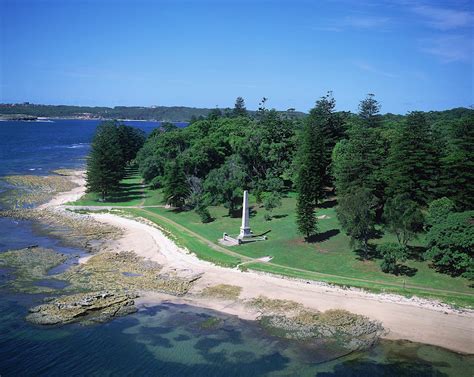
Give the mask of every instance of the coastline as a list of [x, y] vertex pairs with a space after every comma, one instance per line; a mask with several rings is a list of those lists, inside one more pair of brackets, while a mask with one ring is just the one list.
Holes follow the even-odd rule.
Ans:
[[[121, 238], [107, 242], [107, 251], [133, 251], [138, 255], [156, 261], [171, 271], [202, 273], [202, 277], [197, 281], [187, 296], [179, 298], [169, 295], [151, 292], [143, 292], [136, 304], [143, 307], [155, 305], [161, 302], [185, 303], [203, 307], [238, 316], [243, 319], [255, 320], [261, 313], [245, 304], [248, 300], [262, 296], [272, 299], [291, 300], [315, 310], [343, 309], [381, 322], [388, 331], [384, 338], [394, 340], [401, 339], [438, 346], [462, 353], [474, 354], [474, 312], [469, 310], [461, 312], [442, 304], [421, 299], [408, 299], [398, 295], [375, 294], [356, 289], [344, 289], [317, 282], [309, 282], [250, 271], [243, 272], [237, 269], [224, 268], [199, 259], [188, 251], [179, 247], [162, 232], [157, 226], [146, 220], [131, 219], [112, 214], [99, 213], [87, 215], [100, 222], [123, 230]], [[84, 171], [79, 171], [71, 177], [79, 186], [70, 191], [58, 194], [49, 202], [39, 207], [62, 210], [65, 203], [76, 200], [82, 196], [85, 191]], [[241, 287], [240, 298], [233, 300], [218, 299], [201, 295], [202, 290], [220, 284], [226, 284]], [[87, 257], [80, 259], [81, 264], [87, 261]]]

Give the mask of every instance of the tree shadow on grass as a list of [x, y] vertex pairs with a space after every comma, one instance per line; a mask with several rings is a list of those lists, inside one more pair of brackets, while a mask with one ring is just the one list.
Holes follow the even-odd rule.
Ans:
[[329, 199], [325, 201], [319, 204], [318, 203], [318, 208], [323, 209], [333, 208], [338, 204], [337, 199]]
[[426, 250], [426, 248], [425, 247], [417, 246], [409, 246], [407, 249], [407, 258], [412, 260], [419, 261], [424, 261], [423, 253], [424, 254]]
[[283, 218], [288, 217], [288, 214], [278, 214], [276, 215], [272, 215], [272, 219], [279, 219]]
[[313, 243], [322, 242], [326, 241], [340, 233], [340, 229], [332, 229], [327, 231], [310, 236], [307, 240], [308, 243]]
[[369, 243], [367, 252], [362, 249], [359, 248], [354, 250], [354, 252], [357, 256], [357, 259], [361, 261], [372, 260], [377, 259], [381, 259], [381, 256], [376, 247], [376, 245], [370, 244]]
[[405, 276], [412, 277], [416, 274], [418, 270], [417, 268], [413, 268], [405, 265], [398, 264], [396, 268], [397, 272], [396, 275], [401, 275]]

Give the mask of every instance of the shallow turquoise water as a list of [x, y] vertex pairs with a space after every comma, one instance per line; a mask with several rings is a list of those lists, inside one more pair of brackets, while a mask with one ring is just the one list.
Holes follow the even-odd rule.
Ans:
[[[120, 318], [106, 324], [88, 326], [72, 325], [48, 328], [32, 326], [22, 319], [33, 297], [5, 295], [0, 304], [0, 372], [2, 376], [204, 376], [394, 376], [470, 376], [474, 366], [473, 359], [433, 347], [404, 342], [382, 342], [369, 352], [354, 354], [332, 362], [320, 363], [320, 354], [313, 349], [302, 344], [280, 340], [268, 335], [255, 323], [203, 309], [181, 305], [165, 304], [143, 309], [131, 316]], [[208, 328], [204, 325], [211, 316], [222, 319], [215, 327]], [[40, 296], [33, 299], [39, 302]]]

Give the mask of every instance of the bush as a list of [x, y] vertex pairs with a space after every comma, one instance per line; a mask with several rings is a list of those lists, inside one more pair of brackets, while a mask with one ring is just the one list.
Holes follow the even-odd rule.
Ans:
[[195, 210], [195, 211], [199, 216], [201, 220], [202, 223], [209, 223], [213, 221], [213, 219], [207, 207], [201, 206], [197, 206]]
[[158, 189], [162, 187], [161, 182], [162, 177], [158, 176], [156, 177], [154, 177], [150, 182], [150, 188], [153, 189]]
[[455, 206], [453, 201], [445, 197], [432, 201], [429, 205], [428, 213], [426, 217], [426, 222], [429, 227], [433, 226], [444, 221], [448, 215], [454, 211]]
[[399, 271], [399, 266], [397, 262], [400, 261], [404, 261], [406, 258], [406, 248], [394, 243], [386, 243], [388, 244], [383, 244], [378, 247], [378, 250], [382, 256], [383, 259], [380, 266], [382, 271], [386, 273], [390, 273], [398, 275]]

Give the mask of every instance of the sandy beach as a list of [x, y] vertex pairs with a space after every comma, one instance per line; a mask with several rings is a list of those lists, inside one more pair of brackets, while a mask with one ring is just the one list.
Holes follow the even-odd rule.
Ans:
[[[220, 267], [199, 259], [187, 250], [180, 248], [156, 226], [146, 220], [139, 221], [112, 214], [92, 214], [95, 220], [123, 229], [123, 236], [119, 239], [107, 243], [107, 251], [133, 251], [137, 254], [162, 264], [167, 269], [185, 273], [202, 273], [202, 277], [195, 283], [190, 295], [180, 298], [144, 291], [138, 302], [141, 305], [153, 305], [163, 301], [183, 302], [213, 309], [248, 319], [254, 319], [260, 314], [244, 304], [246, 300], [260, 296], [276, 299], [292, 300], [312, 309], [323, 311], [330, 309], [344, 309], [380, 321], [388, 331], [386, 339], [400, 339], [440, 346], [454, 351], [474, 354], [474, 311], [459, 311], [439, 303], [417, 298], [409, 299], [401, 296], [384, 294], [375, 294], [356, 289], [344, 289], [316, 282], [308, 282], [249, 271], [243, 272], [239, 270]], [[229, 301], [203, 297], [198, 294], [205, 288], [220, 284], [227, 284], [241, 287], [242, 291], [238, 300]], [[83, 173], [78, 173], [72, 177], [79, 186], [70, 192], [60, 194], [42, 208], [53, 207], [60, 209], [62, 204], [78, 199], [85, 192]], [[82, 258], [81, 263], [86, 262], [87, 258]]]

